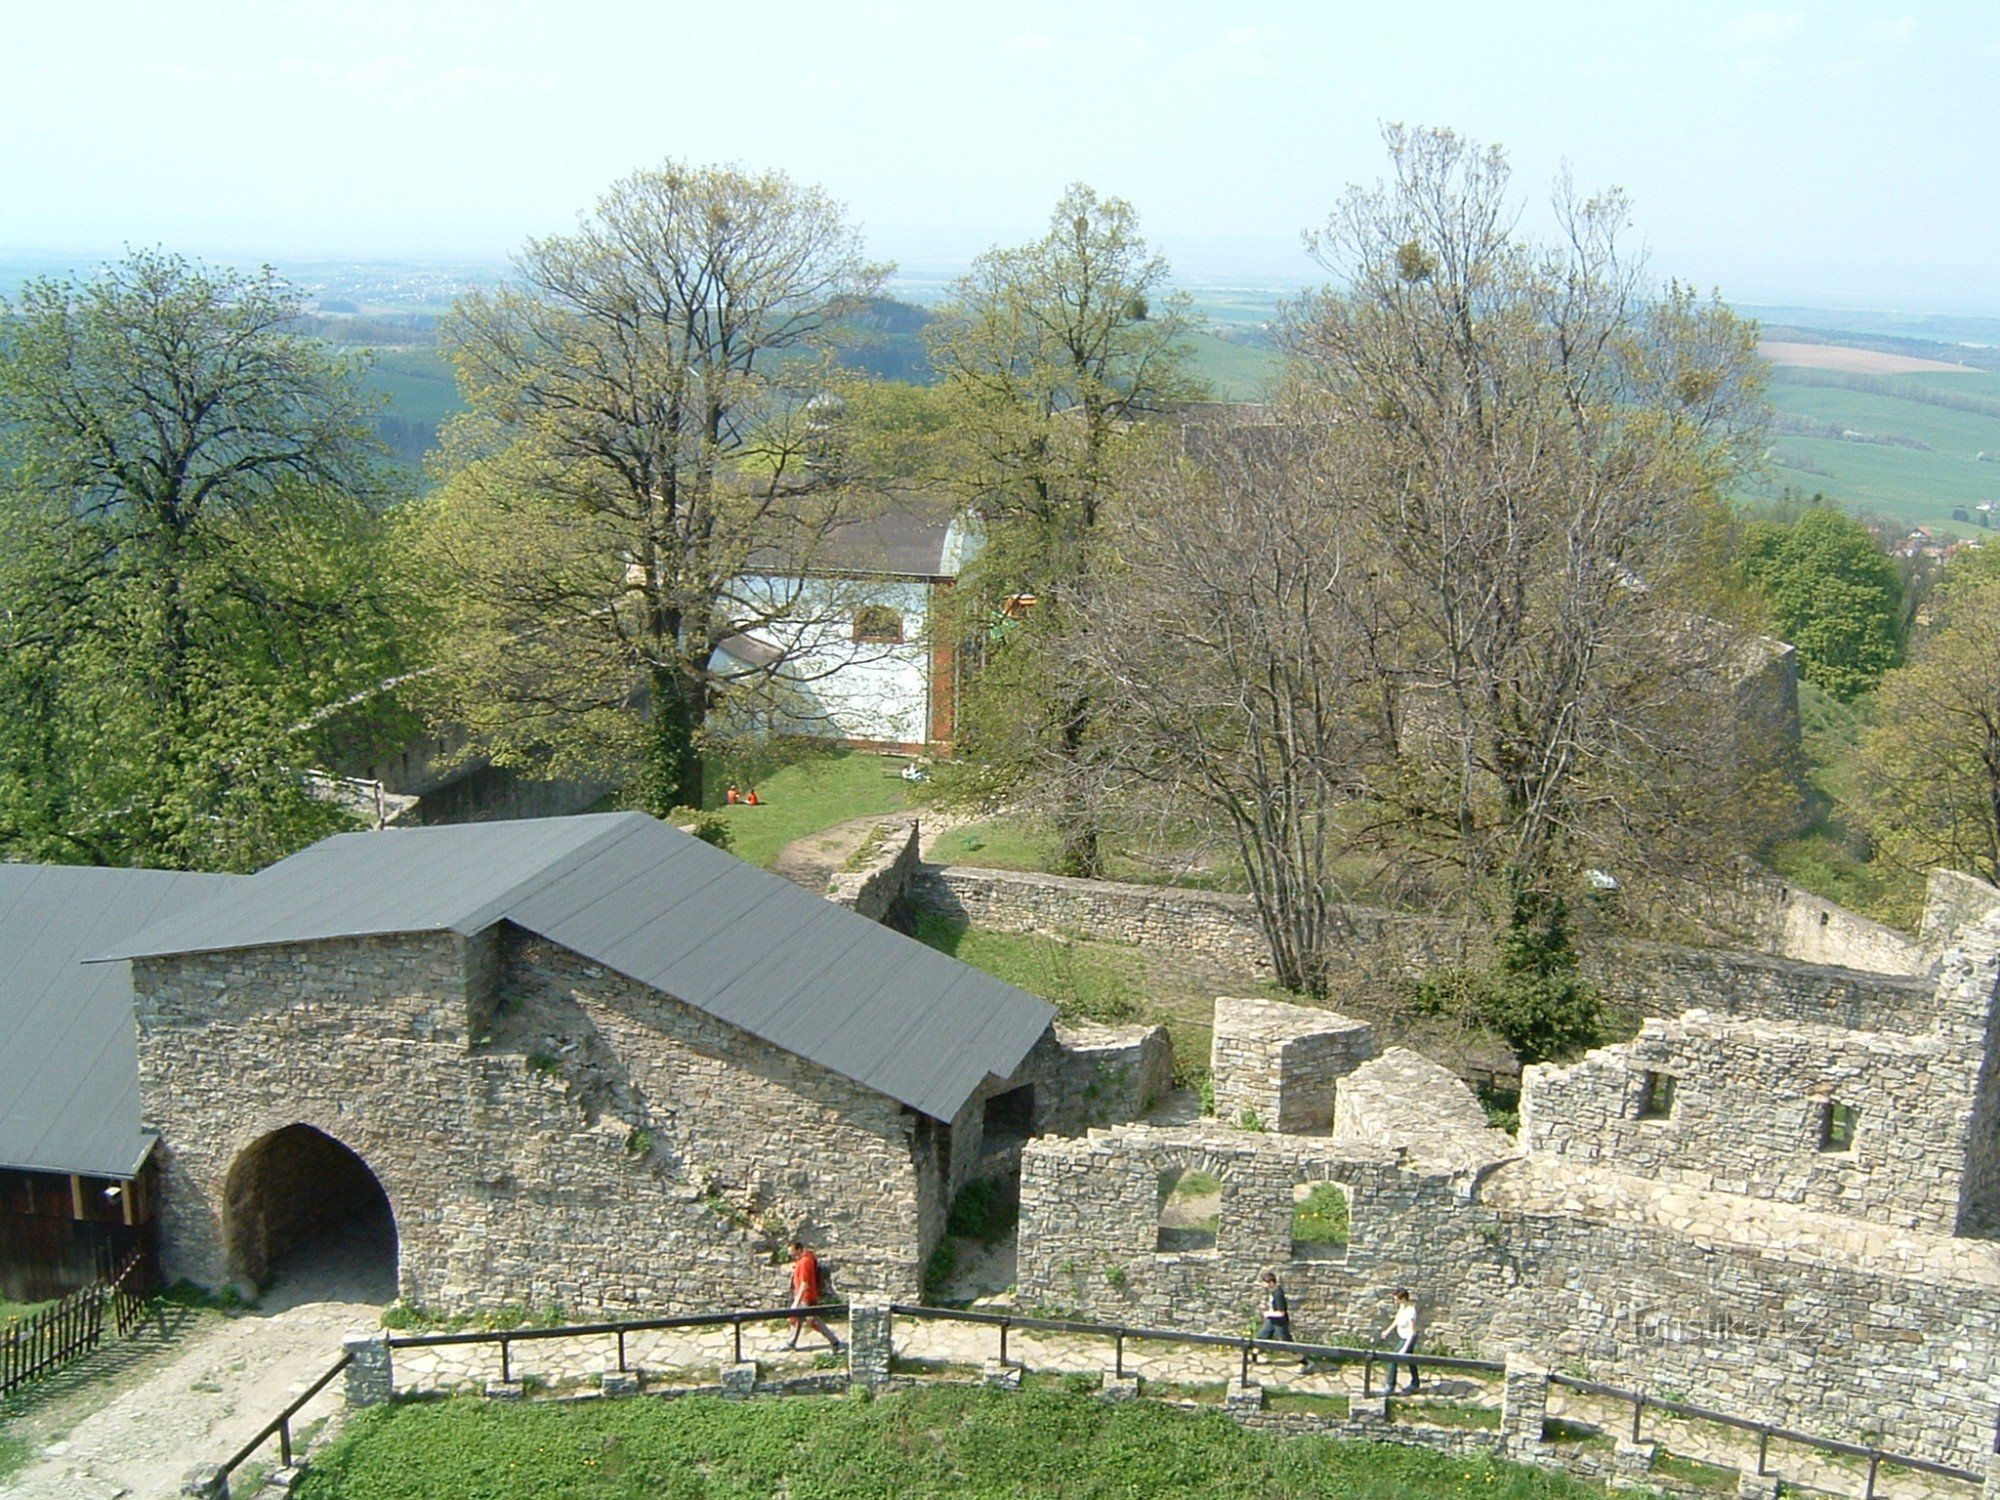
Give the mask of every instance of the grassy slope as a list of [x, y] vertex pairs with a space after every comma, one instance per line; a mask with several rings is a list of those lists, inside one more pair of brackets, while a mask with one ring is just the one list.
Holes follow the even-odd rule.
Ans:
[[1914, 931], [1921, 913], [1925, 882], [1917, 873], [1872, 862], [1868, 840], [1842, 812], [1858, 799], [1859, 738], [1869, 723], [1866, 704], [1841, 704], [1808, 683], [1800, 682], [1802, 745], [1808, 768], [1810, 826], [1771, 849], [1767, 862], [1788, 880], [1872, 918]]
[[378, 1408], [363, 1415], [308, 1472], [301, 1500], [487, 1500], [530, 1494], [549, 1500], [638, 1500], [787, 1495], [793, 1500], [848, 1497], [1173, 1495], [1228, 1500], [1336, 1495], [1358, 1500], [1567, 1497], [1600, 1493], [1567, 1478], [1489, 1460], [1245, 1431], [1222, 1417], [1151, 1404], [1113, 1405], [1088, 1396], [1039, 1391], [1008, 1395], [976, 1389], [933, 1388], [864, 1401], [818, 1398], [732, 1403], [711, 1399], [515, 1405], [468, 1400]]
[[[731, 825], [731, 851], [752, 863], [768, 869], [786, 844], [849, 819], [892, 812], [905, 806], [907, 786], [900, 778], [902, 759], [861, 753], [847, 753], [807, 759], [775, 771], [755, 783], [760, 806], [720, 807], [719, 814]], [[708, 773], [714, 796], [719, 798], [733, 776], [742, 786], [751, 784], [723, 766]]]

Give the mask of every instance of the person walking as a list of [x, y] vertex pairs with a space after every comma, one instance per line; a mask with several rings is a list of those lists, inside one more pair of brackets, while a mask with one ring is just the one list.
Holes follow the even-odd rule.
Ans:
[[1382, 1330], [1381, 1337], [1394, 1337], [1397, 1344], [1395, 1352], [1401, 1359], [1393, 1357], [1387, 1362], [1387, 1394], [1396, 1392], [1398, 1363], [1408, 1366], [1409, 1382], [1402, 1393], [1413, 1393], [1419, 1388], [1418, 1363], [1411, 1358], [1417, 1337], [1417, 1319], [1416, 1308], [1411, 1292], [1406, 1288], [1399, 1288], [1395, 1293], [1395, 1311], [1391, 1323]]
[[[815, 1253], [798, 1240], [793, 1240], [789, 1247], [793, 1260], [791, 1271], [791, 1306], [795, 1308], [810, 1308], [819, 1304], [822, 1294], [822, 1277], [819, 1262]], [[797, 1349], [802, 1324], [808, 1324], [827, 1339], [831, 1351], [838, 1352], [845, 1346], [819, 1317], [794, 1317], [789, 1320], [792, 1334], [786, 1348]]]
[[[1288, 1301], [1281, 1282], [1274, 1270], [1267, 1270], [1262, 1277], [1265, 1293], [1265, 1302], [1262, 1314], [1262, 1322], [1256, 1337], [1260, 1341], [1293, 1342]], [[1252, 1362], [1258, 1362], [1261, 1351], [1252, 1350], [1249, 1357]]]

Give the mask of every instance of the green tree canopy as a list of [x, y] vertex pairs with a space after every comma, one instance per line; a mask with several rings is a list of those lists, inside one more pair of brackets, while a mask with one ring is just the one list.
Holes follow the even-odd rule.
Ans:
[[986, 529], [986, 549], [961, 581], [957, 628], [982, 643], [987, 665], [970, 677], [959, 711], [964, 753], [973, 764], [972, 786], [1038, 792], [1062, 839], [1061, 867], [1074, 874], [1099, 874], [1099, 760], [1093, 748], [1104, 695], [1072, 641], [1092, 583], [1104, 509], [1139, 452], [1161, 435], [1140, 420], [1201, 391], [1189, 371], [1187, 300], [1168, 291], [1168, 264], [1148, 248], [1131, 205], [1074, 183], [1054, 206], [1046, 235], [1028, 245], [988, 250], [959, 282], [927, 333], [932, 359], [957, 420], [956, 486]]
[[655, 814], [702, 802], [700, 746], [719, 691], [744, 692], [773, 666], [734, 664], [719, 651], [730, 635], [786, 622], [793, 634], [808, 629], [806, 595], [798, 586], [742, 587], [748, 573], [798, 578], [837, 513], [837, 494], [809, 464], [825, 438], [811, 401], [833, 381], [828, 355], [835, 325], [861, 307], [884, 270], [867, 262], [840, 206], [821, 191], [781, 176], [669, 163], [614, 183], [575, 233], [529, 241], [506, 289], [462, 301], [443, 331], [471, 411], [446, 434], [446, 478], [424, 547], [449, 596], [437, 672], [425, 680], [437, 713], [468, 729], [495, 758], [627, 781]]
[[1744, 567], [1763, 593], [1771, 630], [1798, 649], [1801, 676], [1844, 702], [1871, 689], [1899, 659], [1903, 593], [1896, 568], [1863, 525], [1828, 505], [1814, 505], [1789, 525], [1757, 520], [1744, 527]]
[[0, 522], [16, 540], [0, 563], [0, 848], [27, 858], [198, 868], [251, 868], [296, 847], [341, 820], [303, 776], [337, 752], [321, 709], [371, 688], [395, 668], [394, 632], [386, 593], [379, 471], [354, 364], [290, 330], [300, 304], [276, 275], [213, 271], [158, 252], [141, 252], [85, 281], [34, 281], [9, 315], [0, 367]]

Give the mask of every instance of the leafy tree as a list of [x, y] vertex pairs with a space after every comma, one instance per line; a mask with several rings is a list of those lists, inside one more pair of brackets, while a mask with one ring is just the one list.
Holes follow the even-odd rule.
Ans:
[[1061, 867], [1074, 874], [1099, 874], [1101, 762], [1094, 749], [1104, 694], [1069, 645], [1092, 587], [1105, 508], [1148, 437], [1137, 420], [1199, 390], [1189, 373], [1187, 299], [1167, 293], [1167, 263], [1148, 249], [1131, 205], [1075, 183], [1059, 199], [1042, 239], [981, 255], [926, 333], [934, 366], [956, 414], [961, 451], [954, 482], [986, 527], [987, 546], [958, 591], [961, 627], [983, 643], [988, 662], [971, 680], [959, 708], [964, 753], [976, 768], [970, 784], [982, 792], [1003, 786], [1042, 792], [1062, 840]]
[[1903, 589], [1894, 563], [1882, 554], [1873, 536], [1857, 521], [1828, 506], [1814, 504], [1789, 525], [1759, 520], [1744, 527], [1744, 569], [1762, 589], [1771, 629], [1798, 649], [1801, 675], [1841, 701], [1849, 701], [1872, 687], [1899, 660]]
[[163, 253], [141, 252], [85, 281], [33, 281], [8, 319], [0, 373], [0, 522], [16, 540], [0, 565], [0, 702], [0, 847], [19, 857], [201, 868], [250, 868], [293, 849], [341, 820], [301, 775], [337, 750], [318, 711], [372, 686], [394, 668], [394, 630], [383, 578], [378, 472], [354, 365], [290, 330], [300, 308], [295, 294], [268, 270], [253, 276], [208, 270]]
[[1942, 864], [2000, 883], [2000, 567], [1979, 561], [1956, 561], [1933, 598], [1931, 629], [1914, 645], [1911, 662], [1884, 675], [1876, 703], [1876, 722], [1862, 743], [1861, 778], [1867, 820], [1879, 849], [1894, 861], [1919, 869]]
[[1464, 890], [1511, 924], [1527, 899], [1552, 899], [1588, 863], [1631, 873], [1657, 864], [1684, 868], [1755, 841], [1778, 812], [1780, 732], [1773, 718], [1741, 711], [1758, 663], [1755, 645], [1711, 616], [1715, 596], [1704, 575], [1726, 485], [1759, 451], [1764, 410], [1754, 328], [1674, 283], [1656, 289], [1622, 245], [1628, 206], [1616, 192], [1586, 199], [1558, 185], [1556, 242], [1539, 245], [1518, 234], [1505, 156], [1446, 132], [1389, 127], [1390, 180], [1351, 192], [1312, 243], [1339, 282], [1302, 303], [1292, 321], [1289, 411], [1327, 433], [1326, 491], [1348, 563], [1340, 604], [1352, 612], [1374, 682], [1372, 755], [1344, 768], [1371, 810], [1372, 840], [1386, 855], [1456, 871]]
[[507, 289], [461, 301], [442, 332], [471, 410], [447, 433], [444, 492], [431, 513], [425, 553], [449, 584], [432, 709], [467, 727], [497, 759], [633, 780], [639, 804], [660, 815], [702, 802], [701, 745], [719, 696], [775, 676], [775, 660], [730, 658], [723, 643], [750, 630], [802, 639], [818, 616], [839, 613], [800, 582], [839, 507], [808, 464], [820, 435], [809, 400], [835, 382], [828, 361], [835, 325], [861, 307], [883, 272], [867, 262], [839, 204], [785, 176], [668, 164], [615, 183], [575, 233], [529, 241]]

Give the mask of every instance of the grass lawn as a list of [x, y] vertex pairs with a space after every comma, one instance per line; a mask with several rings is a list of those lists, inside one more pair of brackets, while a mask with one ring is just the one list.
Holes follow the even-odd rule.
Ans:
[[1122, 946], [968, 928], [933, 914], [919, 919], [918, 940], [963, 962], [1052, 1001], [1065, 1019], [1120, 1024], [1141, 1019], [1141, 997], [1146, 994], [1144, 958], [1138, 950]]
[[[730, 824], [731, 853], [767, 869], [788, 843], [850, 819], [888, 813], [906, 807], [907, 784], [900, 779], [903, 758], [856, 752], [841, 752], [804, 758], [765, 775], [754, 783], [760, 806], [722, 806], [715, 809]], [[719, 802], [732, 778], [742, 787], [753, 784], [724, 766], [710, 768], [707, 775], [713, 799]]]
[[1336, 1495], [1354, 1500], [1577, 1497], [1602, 1493], [1565, 1477], [1487, 1459], [1246, 1431], [1215, 1413], [1193, 1413], [1143, 1402], [1120, 1406], [1061, 1391], [996, 1392], [958, 1388], [899, 1392], [871, 1402], [827, 1397], [732, 1403], [710, 1398], [515, 1405], [464, 1399], [376, 1408], [360, 1416], [307, 1473], [301, 1500], [492, 1500], [528, 1494], [546, 1500], [688, 1500], [698, 1497], [880, 1497], [885, 1500], [935, 1496], [1169, 1496], [1237, 1500]]
[[49, 1304], [46, 1303], [33, 1303], [29, 1304], [10, 1302], [0, 1298], [0, 1327], [17, 1318], [25, 1318]]

